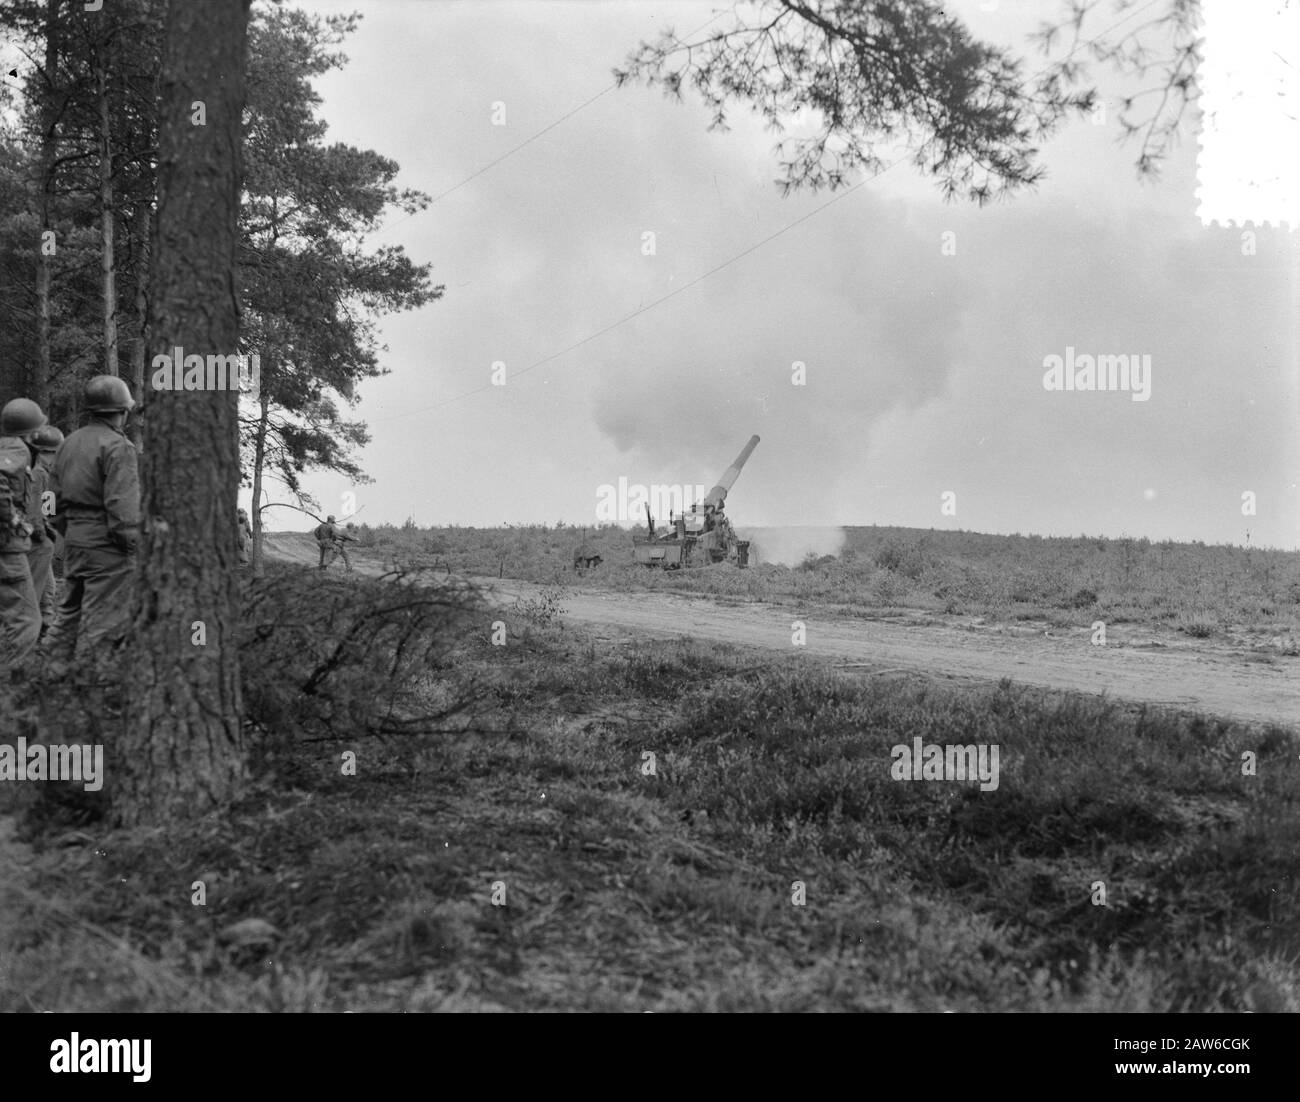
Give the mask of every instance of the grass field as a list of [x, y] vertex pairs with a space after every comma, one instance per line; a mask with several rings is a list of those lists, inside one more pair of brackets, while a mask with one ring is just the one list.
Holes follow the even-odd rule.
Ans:
[[[1289, 733], [1010, 686], [952, 689], [912, 677], [852, 675], [799, 659], [679, 642], [583, 636], [540, 601], [503, 614], [469, 604], [440, 655], [402, 685], [403, 704], [443, 716], [431, 732], [367, 730], [347, 706], [365, 686], [344, 676], [295, 697], [314, 658], [294, 625], [307, 584], [335, 622], [379, 607], [386, 586], [274, 566], [250, 602], [250, 618], [282, 630], [251, 641], [244, 675], [256, 785], [234, 812], [163, 833], [111, 831], [72, 796], [20, 808], [31, 851], [26, 871], [0, 870], [0, 1009], [5, 1010], [1092, 1010], [1300, 1010], [1300, 765]], [[993, 792], [965, 782], [893, 780], [891, 748], [920, 736], [929, 743], [997, 744], [1002, 777]], [[490, 625], [505, 619], [508, 645], [492, 646]], [[356, 776], [343, 774], [343, 752], [357, 753]], [[194, 882], [205, 883], [206, 905], [192, 904]]]
[[[743, 572], [727, 566], [663, 573], [632, 564], [630, 532], [612, 525], [595, 529], [537, 526], [420, 529], [358, 526], [363, 539], [375, 555], [410, 564], [542, 582], [572, 579], [572, 549], [584, 542], [599, 550], [605, 562], [582, 574], [582, 584], [620, 589], [645, 588], [705, 593], [736, 598], [838, 606], [844, 612], [906, 608], [1000, 620], [1041, 620], [1057, 626], [1085, 626], [1097, 620], [1161, 627], [1196, 638], [1211, 638], [1300, 655], [1300, 552], [1121, 539], [997, 536], [966, 532], [873, 527], [847, 527], [841, 553], [812, 557], [790, 566], [761, 563]], [[765, 531], [748, 533], [761, 556]]]

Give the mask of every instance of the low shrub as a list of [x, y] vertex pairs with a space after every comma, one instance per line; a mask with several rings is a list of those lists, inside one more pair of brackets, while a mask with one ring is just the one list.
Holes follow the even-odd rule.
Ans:
[[420, 730], [436, 718], [425, 714], [418, 699], [431, 671], [444, 664], [450, 651], [464, 641], [480, 604], [473, 588], [464, 585], [416, 586], [393, 574], [379, 579], [322, 577], [313, 571], [269, 565], [265, 577], [250, 583], [240, 628], [242, 687], [246, 718], [264, 731], [289, 736], [298, 733], [339, 737]]

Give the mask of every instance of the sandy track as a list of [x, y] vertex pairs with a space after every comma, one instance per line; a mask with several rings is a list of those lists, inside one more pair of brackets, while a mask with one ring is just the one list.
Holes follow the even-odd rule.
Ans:
[[[1148, 630], [1108, 628], [1108, 646], [1093, 646], [1087, 629], [1033, 629], [1001, 625], [929, 623], [837, 617], [815, 608], [804, 610], [760, 603], [731, 605], [700, 597], [648, 592], [619, 592], [569, 587], [561, 600], [564, 617], [610, 635], [630, 633], [659, 637], [686, 637], [755, 647], [796, 656], [805, 653], [873, 669], [914, 671], [948, 679], [990, 681], [1005, 678], [1037, 687], [1080, 691], [1204, 712], [1251, 722], [1274, 722], [1294, 729], [1300, 726], [1300, 657], [1271, 656], [1266, 662], [1246, 651], [1164, 636], [1157, 644]], [[269, 536], [268, 555], [286, 561], [316, 564], [316, 549], [305, 536]], [[535, 598], [543, 587], [516, 580], [477, 579], [500, 604]], [[806, 646], [792, 645], [792, 623], [798, 619], [806, 625]], [[358, 562], [361, 573], [379, 573], [377, 565]]]

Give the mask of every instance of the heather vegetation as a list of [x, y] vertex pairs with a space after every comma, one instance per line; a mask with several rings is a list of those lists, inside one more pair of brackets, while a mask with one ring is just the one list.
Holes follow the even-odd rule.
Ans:
[[[321, 577], [313, 570], [275, 566], [245, 593], [243, 685], [256, 786], [234, 809], [162, 832], [111, 830], [104, 800], [54, 785], [33, 805], [18, 807], [28, 866], [4, 871], [3, 1010], [450, 1010], [465, 1009], [1300, 1010], [1300, 775], [1289, 732], [1003, 683], [959, 689], [918, 676], [857, 676], [816, 661], [683, 641], [593, 638], [564, 620], [562, 589], [512, 608], [488, 608], [455, 579], [417, 588], [405, 578]], [[932, 743], [999, 744], [1002, 778], [992, 792], [966, 782], [901, 782], [891, 775], [891, 751], [920, 735]], [[96, 715], [112, 715], [113, 688], [85, 673], [74, 682], [9, 688], [5, 709], [38, 738], [35, 697], [54, 693]], [[205, 884], [206, 905], [192, 904], [195, 881]]]
[[612, 525], [582, 528], [562, 524], [488, 529], [453, 527], [431, 529], [360, 526], [376, 556], [426, 569], [550, 582], [579, 579], [572, 569], [572, 548], [587, 542], [602, 554], [603, 564], [580, 574], [581, 585], [604, 587], [659, 589], [771, 602], [815, 602], [838, 607], [846, 614], [874, 615], [899, 610], [1004, 621], [1041, 620], [1054, 625], [1086, 627], [1095, 621], [1167, 629], [1188, 637], [1240, 643], [1291, 655], [1300, 654], [1300, 552], [1194, 543], [1152, 542], [1146, 539], [1059, 538], [870, 526], [846, 528], [843, 548], [838, 555], [811, 556], [791, 566], [763, 562], [763, 529], [741, 530], [754, 544], [760, 562], [744, 572], [725, 565], [665, 574], [632, 564], [631, 531]]

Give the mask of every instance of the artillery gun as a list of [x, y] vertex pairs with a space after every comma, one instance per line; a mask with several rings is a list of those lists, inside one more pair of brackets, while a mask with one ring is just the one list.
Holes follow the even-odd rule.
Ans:
[[725, 498], [760, 440], [755, 434], [702, 501], [693, 503], [688, 510], [674, 516], [670, 513], [668, 528], [658, 533], [647, 503], [647, 534], [633, 536], [635, 562], [652, 568], [675, 569], [728, 562], [740, 568], [748, 566], [750, 541], [740, 540], [725, 513]]

